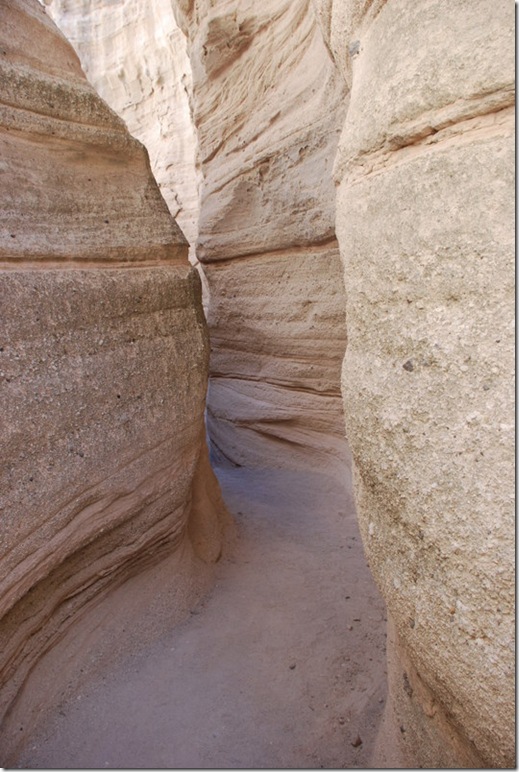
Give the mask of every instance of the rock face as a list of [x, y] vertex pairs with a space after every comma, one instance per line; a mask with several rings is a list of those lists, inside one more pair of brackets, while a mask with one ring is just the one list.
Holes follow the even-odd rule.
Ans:
[[98, 93], [125, 122], [131, 134], [142, 142], [148, 151], [153, 172], [170, 211], [192, 247], [192, 258], [198, 233], [199, 183], [196, 155], [196, 136], [191, 116], [190, 102], [192, 86], [190, 65], [184, 36], [176, 22], [172, 3], [158, 0], [143, 3], [138, 0], [125, 0], [119, 3], [107, 3], [102, 0], [44, 0], [48, 10], [79, 55], [84, 72]]
[[[506, 767], [514, 764], [513, 489], [513, 80], [513, 14], [510, 2], [379, 0], [177, 0], [174, 11], [187, 40], [193, 75], [193, 113], [203, 174], [198, 246], [211, 288], [210, 324], [212, 343], [208, 420], [217, 458], [250, 466], [325, 463], [331, 471], [347, 468], [338, 375], [345, 345], [344, 310], [349, 342], [341, 380], [348, 435], [353, 450], [359, 518], [369, 563], [388, 605], [390, 700], [375, 766]], [[102, 226], [114, 228], [113, 215], [93, 213], [81, 241], [86, 277], [94, 283], [93, 260], [143, 259], [145, 225], [153, 220], [153, 255], [166, 263], [179, 236], [165, 237], [166, 221], [128, 185], [111, 187], [102, 162], [91, 163], [99, 187], [141, 217], [108, 243]], [[48, 263], [76, 254], [75, 210], [60, 206], [51, 231], [44, 196], [23, 218], [40, 216], [20, 254], [17, 229], [7, 233], [8, 261], [21, 254], [25, 273], [9, 293], [9, 299], [32, 297], [28, 261], [46, 257], [37, 274], [45, 288], [43, 265], [55, 283], [82, 274], [64, 270], [64, 278]], [[53, 0], [72, 15], [84, 57], [89, 46], [108, 49], [124, 31], [100, 25], [109, 15], [160, 41], [157, 5], [143, 18], [135, 4]], [[121, 141], [122, 129], [95, 104], [83, 132], [100, 123]], [[188, 445], [196, 430], [174, 407], [176, 443]], [[96, 301], [95, 324], [110, 312], [107, 296], [93, 283], [87, 311]], [[189, 341], [162, 337], [162, 344], [192, 351], [200, 340], [183, 320], [174, 327], [188, 331]], [[167, 404], [203, 405], [200, 391], [177, 389]], [[74, 305], [68, 288], [54, 307], [61, 331]], [[60, 345], [51, 325], [37, 344], [37, 356], [47, 356], [45, 347]], [[101, 382], [95, 398], [112, 419], [109, 384]], [[153, 406], [153, 439], [165, 430], [164, 409]], [[79, 471], [89, 455], [73, 438], [71, 455]], [[38, 464], [49, 463], [43, 446], [49, 435], [38, 431]], [[136, 276], [135, 269], [102, 269], [102, 276]], [[79, 166], [84, 158], [72, 149], [58, 158]], [[110, 301], [113, 308], [136, 308], [138, 287], [128, 302]], [[128, 71], [145, 70], [133, 56], [123, 60]], [[119, 58], [103, 77], [117, 79]], [[18, 87], [11, 99], [26, 99], [27, 89]], [[143, 155], [123, 151], [138, 167]], [[160, 329], [162, 315], [153, 310], [154, 330]], [[335, 165], [336, 201], [331, 172], [342, 129]], [[106, 339], [109, 322], [92, 339]], [[87, 181], [77, 186], [76, 197], [85, 195]], [[30, 540], [47, 538], [28, 527]], [[173, 269], [189, 283], [187, 268]], [[41, 424], [41, 410], [26, 417]], [[68, 382], [77, 384], [72, 360]], [[180, 379], [184, 366], [175, 363], [175, 377]], [[32, 166], [20, 175], [29, 183]], [[54, 191], [64, 189], [56, 173]], [[10, 629], [24, 630], [15, 617]], [[49, 120], [40, 108], [37, 123]], [[78, 110], [67, 95], [70, 114]], [[25, 46], [36, 56], [38, 44]]]
[[391, 621], [389, 725], [395, 726], [404, 766], [514, 766], [513, 396], [513, 171], [514, 31], [513, 7], [507, 2], [342, 2], [317, 0], [319, 18], [339, 67], [352, 91], [335, 169], [338, 185], [337, 226], [347, 285], [348, 348], [343, 371], [343, 390], [348, 432], [355, 463], [359, 517], [370, 566], [387, 602]]
[[273, 0], [262, 3], [196, 1], [178, 4], [179, 21], [188, 38], [193, 74], [194, 119], [197, 129], [203, 181], [197, 254], [207, 275], [211, 297], [208, 320], [211, 334], [211, 376], [208, 400], [208, 422], [214, 454], [220, 460], [248, 466], [325, 464], [330, 471], [343, 469], [348, 462], [340, 395], [340, 367], [346, 343], [343, 292], [339, 255], [334, 232], [334, 192], [331, 170], [344, 114], [345, 87], [331, 61], [309, 3]]
[[[340, 391], [340, 369], [346, 343], [341, 263], [334, 233], [334, 191], [331, 170], [344, 114], [344, 84], [333, 65], [308, 2], [269, 2], [259, 11], [253, 2], [143, 4], [135, 0], [113, 5], [97, 0], [50, 0], [48, 9], [77, 49], [89, 79], [150, 150], [152, 166], [163, 191], [174, 190], [176, 198], [186, 198], [177, 186], [187, 177], [191, 186], [197, 162], [202, 172], [199, 232], [196, 257], [202, 262], [211, 302], [208, 314], [212, 345], [208, 418], [213, 454], [219, 461], [245, 465], [288, 465], [315, 464], [317, 456], [332, 470], [341, 470], [350, 460], [345, 442]], [[192, 85], [193, 118], [186, 122]], [[170, 136], [180, 137], [173, 157]], [[198, 162], [191, 144], [198, 137]], [[191, 61], [185, 61], [186, 37]], [[190, 241], [197, 228], [186, 228]], [[175, 26], [172, 6], [183, 32]]]
[[[85, 80], [75, 53], [36, 1], [8, 0], [2, 4], [0, 32], [0, 99], [1, 185], [0, 244], [2, 449], [0, 611], [0, 683], [3, 726], [2, 759], [13, 749], [12, 718], [23, 686], [25, 731], [33, 719], [29, 676], [41, 656], [53, 648], [73, 622], [126, 579], [153, 565], [165, 594], [176, 591], [184, 608], [192, 601], [196, 583], [192, 542], [203, 560], [214, 560], [220, 552], [223, 509], [208, 465], [203, 417], [209, 353], [198, 276], [187, 260], [187, 243], [169, 213], [152, 176], [146, 152]], [[39, 711], [46, 705], [43, 693], [34, 696]], [[168, 562], [168, 573], [160, 577], [159, 562]], [[171, 555], [182, 555], [172, 570]], [[59, 687], [48, 682], [48, 694]]]

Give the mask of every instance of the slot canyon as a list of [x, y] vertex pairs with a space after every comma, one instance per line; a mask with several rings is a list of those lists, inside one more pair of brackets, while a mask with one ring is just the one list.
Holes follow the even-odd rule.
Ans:
[[3, 409], [0, 508], [0, 767], [31, 768], [515, 768], [514, 283], [515, 6], [506, 0], [64, 0], [0, 0], [0, 389]]

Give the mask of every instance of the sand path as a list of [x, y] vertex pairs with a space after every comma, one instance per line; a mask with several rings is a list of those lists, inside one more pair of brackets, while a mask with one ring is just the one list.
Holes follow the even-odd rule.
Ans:
[[385, 627], [383, 606], [366, 566], [349, 493], [328, 476], [282, 470], [219, 469], [225, 500], [238, 523], [237, 537], [226, 556], [219, 562], [215, 587], [184, 623], [127, 659], [63, 705], [30, 744], [18, 766], [22, 768], [227, 768], [366, 768], [370, 758], [385, 699]]

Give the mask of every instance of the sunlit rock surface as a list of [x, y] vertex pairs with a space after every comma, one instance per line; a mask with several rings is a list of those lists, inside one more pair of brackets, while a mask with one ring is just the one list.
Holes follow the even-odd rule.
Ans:
[[[351, 99], [335, 167], [338, 184], [337, 229], [347, 284], [348, 347], [342, 376], [348, 435], [355, 460], [357, 504], [369, 564], [386, 600], [392, 620], [388, 725], [394, 728], [404, 766], [514, 766], [514, 471], [513, 434], [514, 276], [514, 13], [508, 2], [375, 2], [316, 0], [320, 22], [338, 66], [351, 86]], [[378, 760], [399, 767], [398, 759], [387, 757], [387, 733]]]
[[115, 3], [107, 3], [102, 0], [45, 0], [47, 9], [78, 54], [87, 77], [98, 93], [125, 122], [131, 134], [142, 142], [148, 150], [153, 173], [168, 206], [192, 248], [190, 257], [194, 258], [194, 246], [197, 240], [200, 174], [197, 169], [196, 148], [196, 135], [191, 117], [190, 102], [192, 86], [191, 73], [185, 37], [176, 22], [173, 3], [166, 0], [125, 0]]

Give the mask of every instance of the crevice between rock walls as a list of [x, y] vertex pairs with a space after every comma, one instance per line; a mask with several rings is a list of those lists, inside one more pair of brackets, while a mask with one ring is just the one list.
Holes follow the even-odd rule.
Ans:
[[[259, 9], [243, 3], [178, 2], [173, 8], [188, 44], [193, 82], [188, 121], [197, 127], [199, 164], [203, 174], [197, 246], [210, 289], [211, 372], [208, 412], [215, 453], [229, 463], [253, 466], [321, 464], [340, 474], [348, 464], [339, 386], [348, 325], [348, 350], [341, 375], [348, 437], [353, 452], [360, 527], [372, 571], [388, 605], [391, 628], [389, 659], [391, 697], [378, 752], [387, 766], [513, 766], [513, 459], [512, 444], [513, 274], [513, 134], [510, 108], [513, 89], [513, 14], [509, 3], [463, 0], [457, 3], [368, 0], [264, 0]], [[213, 521], [196, 515], [190, 534], [200, 555], [217, 560]], [[126, 87], [129, 101], [154, 81], [162, 88], [160, 72], [144, 80], [135, 59]], [[124, 73], [98, 58], [104, 73], [117, 80]], [[86, 5], [108, 20], [110, 11], [93, 0]], [[163, 329], [162, 310], [151, 313], [156, 330]], [[138, 3], [124, 5], [135, 23]], [[206, 497], [203, 490], [192, 499], [196, 510]], [[187, 333], [193, 329], [185, 319], [175, 326]], [[17, 232], [6, 252], [14, 256]], [[173, 413], [180, 422], [192, 411]], [[107, 23], [107, 41], [117, 31]], [[170, 345], [184, 357], [176, 338]]]
[[[160, 9], [133, 2], [107, 7], [93, 0], [73, 5], [52, 0], [48, 8], [74, 45], [93, 84], [149, 148], [153, 171], [165, 192], [194, 179], [196, 166], [201, 174], [196, 246], [204, 287], [204, 304], [210, 328], [211, 354], [209, 400], [209, 432], [222, 456], [236, 457], [243, 464], [313, 465], [313, 456], [340, 473], [341, 464], [349, 465], [339, 396], [340, 366], [346, 345], [341, 265], [334, 233], [334, 190], [331, 172], [344, 111], [342, 81], [335, 74], [308, 2], [271, 4], [261, 10], [231, 7], [228, 14], [196, 4], [188, 8], [176, 2]], [[279, 400], [289, 409], [296, 433], [300, 434], [295, 455], [278, 446], [287, 429], [287, 415], [280, 415]], [[233, 378], [233, 394], [225, 394], [224, 378]], [[142, 56], [134, 56], [135, 40], [143, 40]], [[253, 380], [259, 381], [260, 396], [250, 393]], [[268, 382], [279, 385], [269, 393]], [[335, 396], [322, 401], [320, 394]]]
[[308, 2], [269, 2], [260, 8], [232, 3], [224, 9], [201, 1], [178, 9], [178, 19], [187, 37], [193, 76], [193, 119], [196, 123], [203, 180], [197, 253], [207, 276], [211, 300], [208, 312], [211, 346], [208, 424], [215, 459], [240, 466], [313, 467], [317, 464], [340, 477], [351, 462], [345, 437], [340, 396], [340, 369], [346, 343], [342, 270], [334, 232], [334, 188], [331, 173], [344, 112], [344, 88], [332, 65]]

